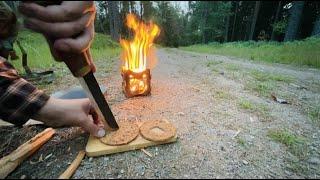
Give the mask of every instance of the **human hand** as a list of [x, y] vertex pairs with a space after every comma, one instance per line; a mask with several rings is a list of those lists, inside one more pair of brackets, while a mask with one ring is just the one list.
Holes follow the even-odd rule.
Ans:
[[75, 126], [82, 127], [84, 130], [97, 137], [103, 137], [105, 134], [105, 132], [103, 124], [99, 118], [98, 115], [89, 100], [90, 99], [76, 99], [68, 100], [58, 99], [51, 97], [48, 101], [33, 118], [34, 119], [42, 122], [46, 125], [52, 127]]
[[96, 69], [91, 58], [89, 47], [90, 47], [94, 34], [94, 22], [96, 9], [93, 1], [62, 1], [61, 5], [54, 5], [42, 6], [36, 3], [28, 2], [23, 2], [19, 7], [20, 12], [25, 16], [24, 23], [25, 27], [43, 34], [47, 40], [52, 54], [56, 61], [61, 61], [69, 60], [70, 54], [78, 54], [86, 52], [89, 58], [89, 63], [94, 73]]

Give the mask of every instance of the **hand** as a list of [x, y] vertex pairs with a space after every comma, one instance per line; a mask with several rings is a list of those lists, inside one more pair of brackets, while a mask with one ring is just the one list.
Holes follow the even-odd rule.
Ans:
[[88, 99], [78, 99], [68, 100], [56, 99], [51, 96], [48, 101], [32, 119], [38, 120], [44, 122], [45, 125], [53, 127], [71, 126], [75, 126], [82, 127], [84, 130], [97, 137], [102, 137], [106, 134], [102, 123], [99, 119], [97, 114], [95, 110]]
[[[96, 9], [93, 1], [64, 1], [59, 5], [50, 5], [46, 7], [34, 3], [26, 2], [21, 3], [19, 7], [20, 12], [25, 15], [24, 24], [27, 28], [43, 34], [46, 38], [50, 47], [51, 52], [56, 61], [66, 60], [70, 54], [75, 53], [77, 54], [85, 52], [90, 53], [89, 49], [94, 35], [94, 22]], [[92, 69], [95, 73], [95, 67], [91, 58], [90, 63]]]

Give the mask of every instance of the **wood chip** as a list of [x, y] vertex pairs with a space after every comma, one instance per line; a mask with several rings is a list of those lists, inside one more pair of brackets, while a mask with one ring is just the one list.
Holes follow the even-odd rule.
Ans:
[[143, 152], [147, 155], [152, 158], [153, 156], [153, 155], [144, 149], [141, 149], [142, 151]]

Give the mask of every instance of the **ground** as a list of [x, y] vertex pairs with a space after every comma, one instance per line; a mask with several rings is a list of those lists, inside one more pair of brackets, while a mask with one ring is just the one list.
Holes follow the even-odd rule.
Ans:
[[[98, 69], [96, 76], [99, 82], [107, 86], [107, 99], [117, 119], [126, 118], [130, 120], [146, 121], [152, 119], [166, 119], [172, 122], [178, 129], [178, 142], [171, 144], [145, 148], [154, 156], [150, 157], [139, 150], [92, 158], [86, 156], [72, 178], [320, 178], [320, 168], [320, 70], [286, 65], [260, 63], [231, 57], [194, 53], [173, 49], [160, 49], [157, 54], [159, 60], [157, 65], [152, 71], [152, 92], [151, 96], [126, 99], [121, 90], [121, 78], [118, 65], [118, 58], [113, 58], [113, 67], [100, 60], [96, 61]], [[58, 134], [30, 158], [23, 162], [8, 178], [16, 178], [25, 177], [32, 178], [56, 178], [63, 172], [76, 156], [79, 150], [84, 149], [89, 135], [84, 133], [78, 128], [64, 128], [58, 130]], [[19, 129], [15, 127], [4, 127], [0, 128], [1, 136], [0, 156], [3, 156], [45, 128], [41, 126], [32, 126]], [[58, 90], [74, 86], [78, 82], [69, 74], [64, 77], [64, 84], [57, 80], [45, 90], [49, 93]], [[291, 104], [280, 104], [271, 98], [271, 92], [279, 98], [287, 100]]]

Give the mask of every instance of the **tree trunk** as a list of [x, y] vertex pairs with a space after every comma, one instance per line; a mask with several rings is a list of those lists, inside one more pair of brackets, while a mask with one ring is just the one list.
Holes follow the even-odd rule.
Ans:
[[224, 41], [227, 42], [228, 42], [228, 36], [229, 32], [228, 34], [229, 30], [229, 26], [230, 22], [229, 24], [230, 19], [230, 15], [229, 14], [226, 18], [226, 23], [225, 32], [225, 36]]
[[116, 41], [119, 41], [119, 37], [120, 23], [118, 4], [118, 1], [109, 1], [109, 10], [110, 28], [111, 38]]
[[134, 1], [130, 1], [130, 12], [132, 13], [136, 13], [135, 6], [135, 2]]
[[320, 36], [320, 14], [319, 14], [316, 21], [315, 21], [312, 33], [312, 36]]
[[235, 16], [234, 14], [235, 17], [234, 18], [232, 30], [231, 41], [234, 41], [234, 37], [236, 24], [237, 14], [239, 3], [240, 2], [236, 2], [235, 13], [234, 12]]
[[255, 30], [256, 22], [257, 20], [260, 7], [261, 1], [256, 1], [254, 13], [251, 24], [250, 34], [249, 36], [249, 40], [253, 40], [253, 38]]
[[142, 1], [140, 1], [140, 18], [142, 21], [143, 12], [144, 8], [143, 7]]
[[304, 1], [295, 1], [294, 0], [293, 5], [290, 10], [290, 16], [286, 32], [285, 36], [284, 41], [292, 41], [296, 39], [297, 37], [297, 35], [301, 21], [302, 14], [304, 6]]
[[[282, 6], [280, 5], [282, 4], [281, 1], [279, 1], [276, 13], [275, 17], [274, 24], [277, 22], [278, 22], [280, 11]], [[275, 40], [275, 36], [276, 38], [275, 33], [274, 28], [273, 28], [271, 36], [271, 40]]]

